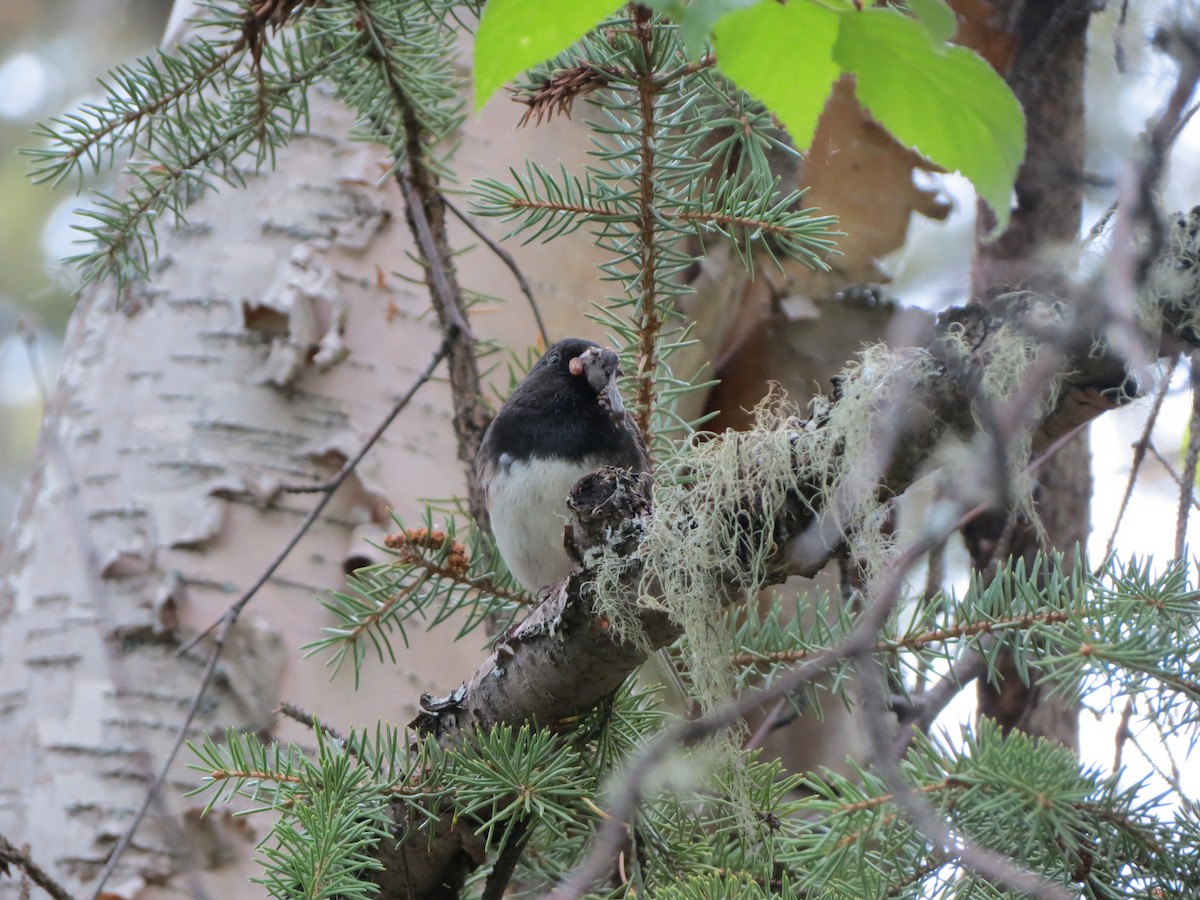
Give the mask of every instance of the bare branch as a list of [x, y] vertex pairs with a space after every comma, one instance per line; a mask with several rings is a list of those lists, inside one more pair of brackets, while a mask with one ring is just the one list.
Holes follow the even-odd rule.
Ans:
[[1130, 473], [1118, 512], [1106, 546], [1105, 560], [1112, 556], [1118, 531], [1122, 522], [1148, 448], [1150, 447], [1151, 435], [1170, 385], [1171, 379], [1178, 362], [1178, 356], [1172, 356], [1169, 365], [1162, 378], [1140, 438], [1134, 445], [1134, 452], [1130, 467]]
[[15, 846], [2, 835], [0, 835], [0, 874], [6, 874], [8, 865], [14, 865], [19, 869], [35, 884], [44, 890], [55, 900], [77, 900], [74, 896], [56, 881], [30, 857], [28, 848]]
[[443, 201], [447, 209], [474, 234], [487, 245], [490, 251], [502, 261], [514, 276], [522, 293], [526, 298], [538, 328], [543, 345], [548, 347], [551, 342], [539, 308], [527, 280], [512, 255], [477, 226], [474, 221], [448, 199], [443, 196]]
[[304, 518], [291, 537], [280, 549], [252, 584], [222, 615], [219, 619], [178, 650], [179, 655], [186, 653], [224, 622], [231, 624], [240, 616], [243, 609], [271, 577], [319, 517], [337, 490], [356, 469], [366, 455], [400, 413], [404, 410], [420, 388], [428, 381], [439, 364], [448, 355], [450, 343], [448, 337], [442, 343], [408, 390], [401, 396], [352, 457], [346, 461], [335, 476], [319, 488], [323, 496]]
[[862, 718], [872, 746], [871, 762], [893, 796], [893, 800], [920, 832], [934, 844], [938, 852], [958, 861], [966, 868], [986, 878], [1043, 900], [1070, 900], [1070, 893], [1041, 876], [1023, 869], [1013, 860], [979, 845], [963, 832], [950, 829], [941, 815], [908, 783], [891, 753], [884, 679], [879, 661], [868, 654], [858, 654], [855, 659], [860, 701], [864, 711]]
[[[1160, 451], [1155, 447], [1153, 443], [1147, 444], [1147, 451], [1163, 468], [1172, 479], [1181, 492], [1186, 488], [1186, 484], [1179, 472], [1176, 471], [1171, 461], [1164, 457]], [[1191, 504], [1200, 512], [1200, 499], [1197, 499], [1193, 490], [1191, 496]]]
[[981, 652], [971, 649], [952, 665], [948, 673], [924, 691], [914, 697], [908, 706], [899, 710], [900, 722], [902, 730], [889, 752], [897, 758], [903, 755], [917, 732], [928, 733], [935, 720], [963, 689], [987, 671], [987, 660]]

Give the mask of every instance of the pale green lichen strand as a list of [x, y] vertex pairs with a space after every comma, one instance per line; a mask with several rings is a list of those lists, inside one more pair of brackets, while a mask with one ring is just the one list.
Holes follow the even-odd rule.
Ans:
[[935, 367], [926, 351], [869, 346], [845, 372], [838, 400], [816, 399], [811, 420], [803, 420], [776, 389], [759, 405], [753, 429], [697, 438], [659, 466], [654, 494], [654, 508], [637, 555], [642, 565], [636, 609], [615, 600], [629, 563], [610, 556], [597, 568], [598, 612], [606, 616], [617, 640], [645, 644], [634, 609], [664, 611], [684, 632], [693, 687], [703, 709], [727, 700], [734, 687], [729, 641], [723, 625], [722, 608], [736, 597], [751, 598], [772, 579], [771, 565], [780, 552], [771, 523], [781, 520], [786, 502], [810, 503], [815, 513], [828, 518], [826, 533], [845, 537], [855, 562], [869, 579], [891, 556], [892, 542], [885, 528], [887, 513], [877, 491], [886, 460], [875, 442], [882, 415], [896, 415], [894, 406], [933, 374]]
[[[1028, 409], [1018, 411], [1005, 408], [1018, 398], [1040, 353], [1045, 352], [1044, 341], [1031, 333], [1024, 323], [1033, 315], [1045, 331], [1062, 325], [1062, 310], [1054, 301], [1041, 301], [1028, 293], [998, 298], [997, 302], [1024, 307], [1023, 314], [1014, 321], [1001, 323], [988, 337], [985, 348], [972, 348], [961, 327], [952, 325], [943, 335], [943, 345], [964, 359], [973, 358], [979, 372], [977, 401], [971, 407], [978, 441], [1000, 438], [1003, 442], [1006, 484], [1010, 513], [1027, 520], [1040, 533], [1041, 527], [1034, 500], [1035, 480], [1029, 468], [1032, 456], [1033, 422], [1047, 414], [1056, 405], [1061, 389], [1062, 373], [1056, 373], [1041, 390], [1030, 394], [1034, 399]], [[1015, 425], [1002, 435], [995, 435], [996, 415]], [[977, 452], [986, 458], [991, 453], [986, 446], [980, 446]], [[992, 411], [991, 422], [983, 413], [984, 405]]]
[[1200, 207], [1196, 207], [1189, 214], [1176, 213], [1168, 232], [1166, 252], [1153, 266], [1138, 297], [1137, 307], [1140, 326], [1149, 334], [1157, 338], [1163, 328], [1165, 310], [1172, 311], [1176, 334], [1194, 339], [1200, 332]]

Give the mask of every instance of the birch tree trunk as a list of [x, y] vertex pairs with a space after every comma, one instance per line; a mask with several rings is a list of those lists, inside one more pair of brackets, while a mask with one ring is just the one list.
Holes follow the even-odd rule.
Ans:
[[[424, 287], [404, 280], [418, 277], [398, 195], [381, 149], [347, 140], [354, 121], [328, 97], [312, 97], [312, 129], [281, 154], [275, 172], [247, 175], [247, 187], [203, 196], [178, 228], [161, 223], [159, 257], [152, 278], [117, 295], [109, 284], [85, 292], [70, 322], [63, 371], [48, 405], [36, 470], [25, 489], [3, 568], [0, 621], [0, 833], [20, 845], [80, 897], [89, 893], [160, 766], [198, 686], [210, 643], [178, 653], [255, 579], [317, 500], [280, 488], [324, 483], [361, 444], [430, 359], [441, 340]], [[308, 733], [274, 713], [282, 697], [338, 728], [413, 718], [421, 691], [437, 689], [474, 666], [482, 649], [473, 641], [452, 644], [453, 628], [413, 634], [394, 665], [369, 661], [363, 691], [354, 691], [350, 666], [332, 680], [322, 659], [304, 659], [298, 649], [330, 622], [317, 601], [371, 552], [364, 539], [388, 531], [390, 507], [412, 520], [423, 508], [418, 499], [463, 495], [446, 384], [430, 383], [401, 415], [237, 623], [189, 734], [235, 728], [310, 744]], [[244, 893], [256, 828], [219, 813], [207, 817], [180, 796], [197, 783], [184, 751], [107, 887], [131, 896], [143, 887]], [[458, 158], [467, 172], [500, 175], [543, 141], [567, 158], [580, 152], [580, 131], [567, 120], [515, 134], [512, 107], [505, 102], [469, 123]], [[520, 257], [553, 329], [579, 328], [587, 302], [596, 299], [593, 247], [583, 235], [569, 252], [531, 247]], [[477, 314], [477, 330], [518, 348], [536, 341], [531, 314], [515, 303], [496, 315]], [[489, 253], [474, 252], [464, 279], [472, 290], [517, 296], [509, 271]], [[18, 880], [0, 877], [0, 897], [18, 897]], [[178, 884], [173, 876], [191, 868], [204, 876]], [[475, 241], [464, 230], [454, 235], [461, 247]]]

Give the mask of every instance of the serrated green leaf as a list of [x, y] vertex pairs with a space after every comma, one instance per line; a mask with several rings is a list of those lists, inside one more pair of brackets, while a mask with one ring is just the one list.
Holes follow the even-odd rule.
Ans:
[[1009, 204], [1016, 173], [1025, 153], [1025, 120], [1020, 105], [1001, 77], [980, 56], [964, 48], [936, 44], [922, 25], [891, 9], [871, 8], [843, 16], [842, 27], [834, 49], [833, 58], [856, 76], [858, 97], [874, 118], [897, 138], [948, 170], [962, 172], [994, 211], [1001, 231], [1009, 219]]
[[554, 56], [582, 37], [624, 4], [613, 0], [578, 0], [549, 6], [540, 0], [490, 0], [485, 6], [476, 36], [474, 60], [474, 89], [476, 110], [480, 109], [497, 89], [517, 74]]
[[692, 0], [686, 3], [681, 0], [648, 0], [647, 5], [666, 18], [678, 28], [689, 57], [696, 58], [704, 51], [715, 24], [728, 13], [756, 5], [761, 0]]
[[729, 13], [719, 20], [712, 33], [718, 68], [742, 89], [763, 103], [784, 125], [797, 148], [803, 149], [809, 145], [833, 83], [841, 72], [832, 55], [841, 15], [832, 8], [814, 3], [779, 3], [774, 0], [763, 0], [754, 6]]
[[955, 12], [942, 0], [908, 0], [908, 7], [917, 20], [929, 33], [935, 41], [943, 42], [952, 39], [957, 27], [957, 18]]

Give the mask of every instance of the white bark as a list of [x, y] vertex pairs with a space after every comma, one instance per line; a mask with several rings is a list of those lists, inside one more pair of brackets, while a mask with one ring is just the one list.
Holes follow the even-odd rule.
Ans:
[[[177, 647], [220, 615], [285, 542], [316, 498], [275, 492], [279, 485], [320, 483], [334, 473], [425, 365], [440, 340], [424, 289], [396, 276], [416, 276], [395, 184], [377, 182], [386, 165], [379, 148], [346, 141], [352, 121], [327, 98], [313, 97], [313, 130], [281, 155], [277, 171], [248, 177], [248, 187], [204, 196], [177, 230], [160, 225], [161, 255], [152, 279], [116, 298], [108, 285], [87, 293], [71, 320], [64, 369], [51, 402], [36, 472], [25, 490], [5, 564], [0, 612], [0, 834], [29, 845], [33, 856], [72, 889], [84, 894], [139, 804], [197, 686], [208, 645], [177, 658]], [[478, 642], [451, 643], [453, 629], [413, 633], [396, 666], [368, 662], [363, 691], [353, 692], [349, 670], [331, 681], [321, 659], [301, 660], [298, 648], [329, 622], [318, 598], [343, 583], [343, 559], [369, 551], [361, 536], [388, 530], [388, 506], [415, 520], [421, 498], [461, 495], [446, 385], [434, 382], [422, 390], [238, 623], [193, 730], [219, 734], [227, 726], [310, 742], [306, 732], [272, 713], [283, 697], [337, 726], [412, 719], [421, 690], [439, 691], [477, 662]], [[194, 865], [241, 887], [259, 824], [235, 826], [222, 815], [199, 820], [196, 803], [179, 799], [198, 779], [179, 759], [166, 786], [170, 811], [145, 822], [110, 885], [135, 888]], [[521, 259], [556, 333], [577, 328], [587, 301], [595, 298], [594, 252], [583, 234], [570, 251], [532, 247]], [[501, 175], [536, 143], [578, 151], [577, 131], [569, 122], [513, 133], [514, 109], [506, 103], [470, 123], [459, 155], [466, 171]], [[478, 330], [519, 348], [537, 339], [529, 312], [516, 300], [499, 315], [476, 314]], [[476, 250], [463, 265], [465, 284], [480, 291], [517, 297], [510, 274], [486, 250]], [[18, 881], [0, 878], [0, 897], [18, 896]]]

